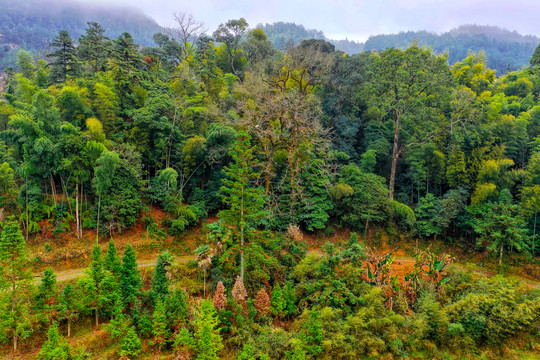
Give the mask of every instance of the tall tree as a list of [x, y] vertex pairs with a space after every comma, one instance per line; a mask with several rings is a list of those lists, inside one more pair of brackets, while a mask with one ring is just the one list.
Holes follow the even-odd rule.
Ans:
[[246, 31], [248, 27], [248, 24], [244, 18], [236, 19], [232, 19], [228, 21], [224, 24], [220, 24], [217, 30], [213, 34], [214, 38], [219, 42], [226, 44], [226, 48], [228, 55], [233, 75], [237, 73], [234, 64], [236, 55], [240, 48], [240, 42]]
[[79, 61], [77, 57], [77, 52], [73, 40], [67, 31], [63, 30], [62, 29], [49, 45], [56, 50], [46, 56], [54, 59], [49, 63], [50, 69], [49, 75], [52, 82], [64, 82], [68, 75], [74, 76], [78, 74], [79, 70]]
[[92, 73], [106, 70], [106, 62], [109, 56], [111, 43], [109, 39], [104, 35], [105, 31], [97, 22], [88, 22], [85, 35], [81, 35], [79, 39], [79, 45], [77, 48], [79, 58], [84, 61], [88, 61]]
[[32, 315], [30, 311], [30, 303], [26, 300], [30, 297], [32, 282], [32, 277], [28, 268], [28, 255], [24, 238], [17, 222], [12, 220], [8, 220], [4, 224], [2, 232], [0, 236], [0, 338], [11, 339], [13, 343], [13, 350], [17, 352], [17, 346], [19, 339], [26, 339], [32, 332]]
[[240, 241], [240, 276], [243, 281], [244, 278], [244, 245], [246, 238], [246, 229], [251, 230], [257, 225], [257, 221], [264, 215], [263, 206], [264, 202], [263, 195], [263, 189], [254, 186], [253, 181], [260, 175], [253, 170], [256, 163], [253, 157], [253, 150], [250, 145], [250, 136], [244, 132], [240, 132], [235, 143], [229, 153], [232, 158], [232, 162], [228, 167], [224, 167], [223, 171], [227, 178], [222, 180], [224, 185], [220, 189], [222, 200], [230, 209], [219, 211], [218, 217], [224, 220], [228, 227], [233, 230], [234, 236]]
[[127, 308], [130, 308], [134, 303], [142, 286], [142, 282], [137, 265], [135, 252], [131, 244], [128, 244], [125, 249], [122, 261], [122, 266], [120, 282], [120, 288], [123, 301]]
[[194, 336], [197, 344], [196, 357], [197, 360], [218, 360], [220, 357], [216, 354], [223, 348], [222, 339], [217, 328], [218, 322], [216, 311], [210, 300], [203, 300], [199, 306], [194, 322], [195, 332]]
[[407, 50], [391, 49], [372, 54], [370, 68], [368, 72], [368, 80], [365, 84], [362, 91], [371, 110], [371, 114], [382, 121], [392, 120], [393, 124], [393, 140], [391, 164], [389, 179], [389, 196], [393, 201], [395, 186], [398, 160], [403, 153], [412, 146], [426, 143], [438, 134], [447, 125], [443, 109], [448, 102], [452, 83], [452, 79], [445, 56], [436, 56], [427, 50], [414, 45]]

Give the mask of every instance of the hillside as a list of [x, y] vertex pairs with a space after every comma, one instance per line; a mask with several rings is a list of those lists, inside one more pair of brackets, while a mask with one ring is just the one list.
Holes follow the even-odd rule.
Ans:
[[351, 54], [355, 54], [360, 52], [364, 49], [362, 43], [348, 40], [333, 40], [326, 37], [322, 31], [311, 29], [307, 29], [302, 25], [284, 22], [277, 22], [275, 23], [262, 25], [258, 23], [257, 27], [262, 29], [277, 49], [284, 50], [288, 47], [299, 44], [301, 41], [311, 39], [324, 40], [333, 44], [336, 48], [338, 50]]
[[499, 74], [517, 70], [524, 66], [529, 64], [529, 60], [540, 40], [538, 37], [530, 35], [525, 36], [512, 31], [493, 26], [464, 25], [445, 33], [437, 34], [425, 31], [410, 31], [397, 34], [387, 34], [371, 36], [364, 45], [364, 50], [369, 51], [373, 50], [377, 51], [392, 47], [401, 48], [407, 48], [412, 42], [417, 41], [419, 46], [429, 46], [437, 53], [443, 53], [447, 51], [450, 65], [465, 58], [470, 51], [476, 52], [484, 51], [487, 57], [487, 67], [497, 70]]
[[152, 37], [155, 33], [161, 31], [161, 27], [152, 19], [137, 9], [128, 7], [112, 6], [105, 7], [91, 4], [83, 4], [68, 0], [54, 0], [50, 1], [26, 0], [16, 2], [11, 0], [0, 0], [0, 62], [0, 68], [14, 65], [17, 53], [20, 48], [36, 53], [49, 49], [49, 42], [62, 30], [67, 30], [75, 40], [84, 33], [87, 23], [91, 21], [99, 23], [106, 31], [105, 35], [111, 38], [115, 38], [124, 32], [130, 33], [137, 44], [148, 45], [153, 44]]

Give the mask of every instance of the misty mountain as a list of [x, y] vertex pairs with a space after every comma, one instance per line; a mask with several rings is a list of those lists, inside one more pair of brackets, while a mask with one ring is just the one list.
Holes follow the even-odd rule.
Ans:
[[525, 36], [516, 32], [494, 26], [464, 25], [445, 33], [439, 34], [423, 31], [417, 31], [401, 32], [397, 34], [379, 35], [372, 36], [364, 43], [364, 50], [369, 51], [373, 50], [378, 51], [391, 47], [400, 48], [407, 48], [412, 42], [416, 41], [418, 45], [431, 47], [437, 53], [447, 52], [450, 65], [465, 58], [469, 52], [477, 52], [482, 51], [486, 54], [488, 67], [495, 69], [501, 74], [516, 70], [528, 64], [533, 52], [540, 41], [538, 37], [530, 35]]
[[262, 29], [272, 42], [277, 49], [283, 50], [290, 46], [298, 45], [301, 41], [310, 39], [325, 40], [335, 45], [336, 49], [349, 54], [354, 54], [363, 51], [363, 44], [358, 42], [347, 40], [335, 40], [327, 38], [322, 31], [311, 29], [305, 29], [303, 25], [285, 22], [277, 22], [275, 23], [262, 25], [262, 24], [257, 25], [257, 27]]
[[141, 11], [135, 8], [110, 5], [98, 5], [88, 4], [67, 0], [22, 0], [18, 1], [8, 0], [0, 0], [0, 68], [14, 64], [18, 50], [22, 48], [42, 56], [43, 51], [49, 50], [49, 42], [62, 30], [67, 30], [75, 41], [84, 32], [88, 22], [98, 22], [106, 31], [105, 35], [110, 38], [114, 38], [125, 32], [131, 33], [136, 43], [143, 45], [153, 45], [152, 36], [163, 29], [156, 22]]

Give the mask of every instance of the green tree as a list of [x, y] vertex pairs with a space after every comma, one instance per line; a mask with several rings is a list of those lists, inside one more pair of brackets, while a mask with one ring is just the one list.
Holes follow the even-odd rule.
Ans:
[[79, 315], [81, 303], [80, 294], [78, 289], [70, 284], [67, 284], [60, 295], [59, 301], [60, 309], [59, 313], [60, 315], [60, 319], [63, 319], [67, 321], [67, 337], [71, 337], [71, 324]]
[[95, 182], [96, 192], [99, 196], [98, 203], [97, 219], [96, 234], [96, 242], [99, 238], [101, 201], [103, 195], [107, 193], [107, 190], [111, 187], [113, 174], [117, 165], [120, 161], [119, 155], [113, 151], [104, 151], [99, 158], [96, 163], [97, 165], [95, 169]]
[[194, 336], [196, 343], [196, 360], [218, 360], [220, 357], [216, 354], [223, 348], [222, 339], [217, 328], [218, 322], [216, 311], [210, 300], [203, 300], [199, 306], [194, 323], [195, 332]]
[[49, 64], [50, 68], [50, 73], [49, 75], [52, 82], [65, 82], [68, 75], [75, 76], [79, 73], [79, 67], [76, 48], [72, 39], [68, 32], [62, 29], [49, 45], [53, 48], [57, 48], [53, 52], [47, 55], [49, 57], [53, 59]]
[[152, 331], [153, 337], [152, 341], [153, 345], [157, 346], [160, 352], [169, 340], [170, 334], [168, 327], [166, 308], [164, 302], [162, 298], [158, 298], [155, 306], [152, 321]]
[[28, 52], [22, 49], [20, 49], [17, 55], [17, 67], [24, 77], [28, 79], [34, 79], [34, 72], [36, 68], [32, 55]]
[[253, 187], [252, 181], [260, 175], [253, 170], [256, 163], [253, 157], [253, 150], [250, 146], [250, 141], [251, 137], [247, 134], [242, 132], [237, 135], [237, 140], [229, 152], [232, 159], [232, 163], [228, 167], [224, 167], [223, 171], [227, 178], [222, 180], [224, 185], [220, 189], [221, 196], [223, 200], [224, 204], [228, 205], [229, 209], [220, 211], [218, 217], [224, 220], [228, 227], [233, 231], [234, 235], [240, 242], [240, 277], [244, 280], [244, 243], [246, 239], [246, 229], [249, 231], [255, 227], [258, 221], [263, 215], [263, 189]]
[[445, 56], [435, 56], [430, 51], [414, 45], [406, 50], [392, 48], [381, 52], [372, 54], [368, 77], [363, 89], [368, 105], [383, 122], [389, 120], [393, 122], [393, 142], [391, 163], [389, 179], [389, 196], [393, 201], [395, 186], [398, 160], [403, 153], [412, 146], [426, 143], [439, 133], [446, 125], [443, 109], [448, 102], [452, 85], [452, 79]]
[[39, 314], [43, 317], [44, 322], [50, 325], [53, 319], [57, 316], [59, 308], [59, 302], [56, 275], [53, 269], [49, 267], [44, 272], [41, 278], [41, 282], [37, 289], [36, 303]]
[[113, 274], [119, 279], [121, 274], [122, 264], [117, 254], [116, 248], [113, 240], [111, 239], [108, 244], [107, 252], [104, 265], [104, 269], [109, 271]]
[[128, 309], [132, 307], [137, 297], [142, 286], [142, 282], [137, 265], [135, 252], [131, 244], [128, 244], [123, 254], [121, 275], [120, 280], [120, 286], [122, 298], [125, 304]]
[[240, 49], [239, 45], [241, 40], [245, 33], [248, 27], [248, 24], [244, 18], [242, 18], [235, 20], [233, 19], [228, 21], [224, 24], [220, 24], [217, 29], [213, 34], [214, 38], [219, 42], [226, 44], [226, 49], [229, 59], [231, 70], [234, 75], [236, 71], [234, 64], [237, 53]]
[[272, 314], [278, 317], [282, 317], [283, 313], [287, 306], [287, 302], [286, 301], [283, 297], [283, 292], [282, 294], [281, 286], [277, 283], [272, 290], [270, 301], [270, 310]]
[[164, 300], [169, 292], [169, 285], [170, 281], [168, 276], [169, 268], [171, 264], [172, 260], [172, 256], [169, 251], [165, 251], [160, 254], [157, 259], [153, 277], [152, 282], [151, 290], [150, 294], [155, 304], [159, 299]]
[[17, 222], [12, 220], [8, 220], [4, 224], [0, 239], [0, 340], [12, 340], [14, 351], [17, 351], [18, 339], [26, 339], [33, 331], [32, 324], [33, 320], [33, 316], [30, 310], [30, 304], [29, 300], [31, 292], [32, 277], [28, 269], [28, 255], [24, 238]]
[[133, 325], [130, 328], [120, 342], [118, 354], [121, 358], [132, 359], [136, 358], [140, 354], [142, 350], [142, 346], [141, 341], [138, 336]]
[[513, 204], [512, 197], [509, 191], [506, 189], [501, 192], [498, 202], [490, 202], [485, 204], [469, 206], [468, 210], [472, 217], [470, 222], [474, 230], [479, 236], [479, 243], [487, 243], [487, 248], [494, 253], [499, 253], [499, 267], [502, 263], [504, 247], [512, 247], [519, 251], [525, 251], [529, 248], [527, 244], [528, 238], [528, 230], [524, 221], [519, 212], [519, 205]]
[[106, 67], [106, 63], [109, 56], [111, 43], [109, 39], [104, 35], [105, 31], [97, 22], [88, 22], [85, 34], [80, 36], [77, 50], [79, 58], [83, 61], [87, 61], [90, 67], [90, 71], [93, 73], [100, 71], [105, 71]]
[[49, 327], [47, 335], [47, 340], [43, 345], [39, 353], [37, 358], [40, 360], [68, 360], [72, 359], [71, 351], [66, 340], [59, 334], [58, 325], [55, 321]]

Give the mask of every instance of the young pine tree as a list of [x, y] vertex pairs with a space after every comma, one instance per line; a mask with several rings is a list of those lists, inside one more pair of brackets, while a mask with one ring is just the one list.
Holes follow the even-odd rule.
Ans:
[[157, 259], [153, 277], [152, 282], [151, 292], [150, 293], [154, 303], [157, 303], [158, 299], [164, 299], [168, 294], [169, 290], [169, 286], [168, 267], [170, 266], [172, 259], [170, 252], [166, 251], [159, 255]]
[[152, 324], [152, 331], [153, 337], [152, 341], [153, 345], [157, 346], [158, 350], [161, 351], [163, 347], [167, 344], [170, 335], [168, 327], [168, 323], [167, 319], [166, 308], [162, 299], [163, 298], [158, 298], [154, 311], [153, 315]]
[[126, 307], [131, 309], [137, 297], [142, 286], [142, 282], [136, 260], [135, 252], [132, 246], [128, 244], [124, 252], [122, 264], [122, 268], [120, 282], [120, 287], [122, 298]]
[[284, 311], [286, 307], [286, 301], [284, 300], [283, 295], [281, 288], [279, 284], [276, 284], [273, 289], [271, 294], [270, 305], [270, 311], [271, 311], [273, 315], [280, 317], [282, 316]]
[[218, 360], [220, 357], [216, 354], [223, 348], [222, 339], [217, 328], [218, 322], [216, 311], [210, 300], [203, 300], [200, 305], [197, 312], [194, 324], [195, 330], [196, 352], [196, 359], [201, 360]]
[[70, 337], [71, 333], [71, 325], [72, 321], [78, 317], [81, 304], [80, 303], [80, 295], [72, 285], [68, 283], [64, 288], [60, 296], [59, 301], [59, 311], [60, 319], [67, 320], [67, 337]]
[[13, 343], [13, 350], [17, 350], [18, 340], [27, 338], [33, 332], [32, 323], [32, 318], [30, 310], [30, 299], [32, 288], [32, 278], [27, 266], [28, 262], [28, 258], [25, 241], [22, 233], [17, 222], [9, 220], [4, 223], [4, 227], [0, 236], [0, 340], [6, 340], [11, 339]]
[[56, 322], [50, 325], [47, 335], [47, 340], [43, 345], [38, 355], [38, 360], [67, 360], [71, 359], [71, 352], [66, 340], [59, 334], [58, 325]]
[[132, 359], [136, 358], [136, 356], [140, 354], [142, 350], [142, 346], [141, 341], [138, 336], [135, 330], [135, 326], [131, 326], [127, 333], [122, 339], [119, 346], [119, 350], [118, 354], [121, 359]]
[[118, 278], [120, 278], [121, 271], [122, 267], [122, 265], [119, 258], [117, 254], [116, 248], [114, 243], [112, 239], [108, 244], [107, 252], [105, 262], [105, 269], [109, 271], [113, 274]]

